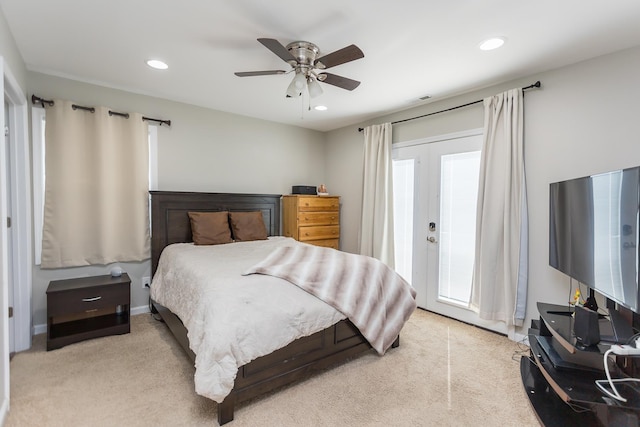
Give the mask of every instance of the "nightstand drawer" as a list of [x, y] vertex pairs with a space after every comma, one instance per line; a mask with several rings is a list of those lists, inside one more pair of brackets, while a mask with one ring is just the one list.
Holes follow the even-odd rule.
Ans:
[[298, 216], [298, 221], [299, 225], [303, 226], [316, 225], [339, 225], [339, 215], [337, 211], [335, 212], [301, 212]]
[[57, 292], [48, 295], [47, 302], [49, 316], [56, 316], [61, 314], [89, 312], [122, 304], [128, 304], [129, 298], [129, 284], [115, 284], [113, 285], [108, 285]]
[[339, 236], [340, 229], [338, 225], [333, 226], [320, 226], [304, 227], [300, 227], [299, 232], [299, 240], [302, 241], [314, 240], [327, 239], [338, 238]]
[[298, 201], [299, 211], [339, 211], [339, 198], [335, 197], [299, 197]]

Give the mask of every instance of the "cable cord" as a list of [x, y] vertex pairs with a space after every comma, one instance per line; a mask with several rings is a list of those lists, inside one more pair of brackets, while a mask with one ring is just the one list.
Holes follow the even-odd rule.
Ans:
[[[605, 371], [607, 378], [606, 380], [596, 380], [595, 382], [598, 388], [606, 394], [616, 400], [623, 402], [627, 402], [627, 399], [621, 396], [613, 383], [636, 382], [640, 383], [640, 379], [632, 378], [628, 378], [612, 379], [609, 371], [608, 362], [608, 356], [614, 352], [610, 349], [605, 352], [603, 358], [603, 362]], [[604, 383], [608, 383], [611, 389], [611, 392], [605, 388]]]

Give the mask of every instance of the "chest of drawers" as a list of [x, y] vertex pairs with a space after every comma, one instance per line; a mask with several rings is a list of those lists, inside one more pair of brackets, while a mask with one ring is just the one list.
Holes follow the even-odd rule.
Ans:
[[299, 241], [315, 245], [339, 249], [340, 228], [339, 211], [340, 197], [336, 196], [294, 195], [284, 195], [283, 200], [283, 236], [291, 237]]

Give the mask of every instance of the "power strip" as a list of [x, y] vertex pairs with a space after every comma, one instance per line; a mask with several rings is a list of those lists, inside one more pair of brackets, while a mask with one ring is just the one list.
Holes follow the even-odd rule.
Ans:
[[617, 355], [628, 356], [633, 356], [635, 355], [640, 356], [640, 348], [636, 348], [635, 346], [629, 345], [613, 345], [609, 348], [613, 353]]

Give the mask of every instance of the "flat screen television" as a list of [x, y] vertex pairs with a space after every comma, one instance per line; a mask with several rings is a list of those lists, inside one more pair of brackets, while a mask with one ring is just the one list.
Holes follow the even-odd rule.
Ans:
[[549, 265], [587, 286], [618, 304], [635, 312], [640, 312], [639, 275], [639, 246], [640, 167], [635, 167], [552, 183], [550, 187]]

